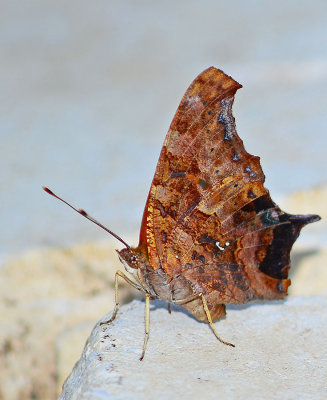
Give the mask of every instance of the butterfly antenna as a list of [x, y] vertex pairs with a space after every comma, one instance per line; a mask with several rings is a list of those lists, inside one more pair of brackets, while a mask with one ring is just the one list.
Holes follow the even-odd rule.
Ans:
[[128, 248], [130, 248], [130, 246], [121, 238], [116, 234], [107, 228], [99, 222], [90, 216], [87, 212], [82, 209], [78, 209], [74, 207], [70, 204], [58, 196], [48, 188], [43, 186], [43, 190], [52, 196], [56, 198], [64, 203], [80, 214], [84, 217], [97, 225], [113, 236], [121, 242]]

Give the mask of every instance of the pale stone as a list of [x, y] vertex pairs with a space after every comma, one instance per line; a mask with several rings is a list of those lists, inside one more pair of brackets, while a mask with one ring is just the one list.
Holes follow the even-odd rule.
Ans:
[[[31, 251], [20, 258], [9, 261], [0, 270], [0, 313], [1, 317], [0, 334], [0, 399], [20, 400], [29, 398], [38, 399], [54, 399], [61, 389], [63, 381], [80, 355], [89, 332], [99, 316], [112, 309], [114, 305], [114, 274], [119, 264], [112, 242], [108, 242], [81, 245], [70, 248], [41, 251]], [[136, 292], [121, 281], [121, 298], [124, 303]], [[71, 335], [78, 327], [78, 334]]]
[[283, 199], [281, 203], [282, 203], [283, 207], [294, 214], [296, 213], [303, 214], [319, 214], [323, 219], [327, 219], [327, 185], [322, 185], [322, 186], [311, 188], [293, 193]]
[[[1, 316], [0, 337], [0, 398], [13, 400], [27, 398], [54, 399], [61, 390], [62, 384], [81, 354], [85, 342], [95, 322], [99, 317], [113, 308], [114, 302], [114, 273], [118, 268], [122, 269], [115, 252], [118, 243], [109, 241], [46, 251], [30, 251], [18, 259], [12, 260], [0, 269], [0, 312]], [[322, 221], [305, 227], [292, 252], [292, 267], [290, 273], [292, 281], [288, 303], [293, 295], [327, 295], [327, 248], [326, 244], [327, 190], [323, 187], [292, 194], [281, 201], [281, 208], [293, 213], [318, 213], [323, 217]], [[121, 281], [120, 286], [121, 301], [125, 302], [139, 294]], [[127, 239], [131, 243], [136, 243], [135, 239]], [[141, 352], [141, 345], [136, 349]]]
[[290, 274], [292, 284], [289, 290], [289, 295], [307, 295], [316, 296], [327, 295], [327, 198], [327, 185], [297, 192], [281, 199], [280, 204], [281, 208], [293, 214], [316, 214], [320, 215], [322, 219], [318, 222], [309, 225], [304, 228], [291, 253], [292, 259]]
[[298, 248], [292, 257], [292, 266], [290, 274], [291, 281], [291, 285], [288, 291], [290, 295], [324, 296], [327, 296], [327, 248], [323, 247], [315, 250], [309, 250]]
[[[94, 323], [99, 317], [113, 308], [114, 302], [113, 280], [115, 271], [120, 265], [114, 250], [115, 246], [109, 243], [93, 243], [70, 248], [38, 252], [30, 252], [18, 260], [13, 260], [0, 270], [0, 310], [2, 323], [0, 329], [0, 392], [3, 398], [12, 400], [31, 397], [52, 399], [56, 397], [56, 393], [60, 393], [62, 384], [82, 352], [84, 344]], [[291, 294], [326, 294], [327, 280], [326, 269], [327, 252], [324, 248], [317, 252], [302, 252], [300, 247], [293, 254]], [[120, 293], [122, 302], [126, 301], [139, 293], [120, 282]]]
[[292, 214], [320, 214], [321, 220], [305, 227], [299, 238], [295, 243], [294, 250], [298, 249], [314, 251], [318, 252], [322, 246], [327, 246], [327, 185], [321, 185], [320, 187], [316, 187], [293, 193], [285, 197], [280, 199], [279, 204], [282, 209]]
[[198, 322], [179, 308], [174, 308], [172, 314], [168, 314], [165, 303], [153, 301], [150, 314], [150, 338], [144, 360], [139, 362], [144, 336], [144, 303], [136, 301], [122, 307], [115, 321], [109, 325], [95, 326], [80, 359], [65, 382], [60, 400], [141, 399], [246, 399], [327, 399], [327, 361], [326, 342], [327, 320], [327, 297], [293, 297], [286, 301], [227, 308], [227, 318], [214, 324], [220, 335], [236, 344], [235, 348], [226, 346], [217, 341], [207, 324]]

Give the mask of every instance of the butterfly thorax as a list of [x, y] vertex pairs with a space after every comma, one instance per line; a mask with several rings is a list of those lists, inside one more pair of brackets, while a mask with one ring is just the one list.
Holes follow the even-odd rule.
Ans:
[[148, 260], [141, 247], [135, 248], [125, 248], [120, 251], [117, 251], [120, 260], [123, 264], [127, 272], [133, 275], [140, 285], [145, 293], [149, 293], [153, 299], [159, 299], [167, 301], [171, 303], [181, 302], [186, 299], [189, 299], [194, 293], [191, 287], [183, 276], [179, 275], [172, 277], [168, 276], [164, 270], [160, 265], [155, 268], [151, 267]]

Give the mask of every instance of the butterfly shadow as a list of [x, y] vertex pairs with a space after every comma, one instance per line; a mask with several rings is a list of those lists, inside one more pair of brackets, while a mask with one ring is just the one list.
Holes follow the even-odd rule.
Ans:
[[[287, 300], [287, 298], [282, 300], [256, 300], [252, 302], [245, 304], [226, 304], [226, 312], [228, 315], [228, 311], [231, 310], [241, 311], [252, 307], [260, 305], [264, 306], [269, 305], [279, 305], [285, 303]], [[164, 309], [168, 311], [168, 303], [163, 300], [152, 300], [150, 307], [150, 312], [160, 309]], [[185, 309], [180, 305], [175, 305], [171, 304], [171, 313], [175, 312], [182, 313], [186, 315], [194, 320], [198, 322], [205, 323], [205, 324], [208, 322], [200, 321], [197, 319]], [[146, 303], [144, 298], [138, 298], [134, 300], [142, 303]], [[223, 320], [228, 316], [226, 315], [218, 320]]]
[[[311, 248], [313, 249], [301, 250], [296, 251], [292, 254], [291, 263], [291, 267], [289, 277], [290, 279], [294, 278], [302, 262], [308, 258], [313, 256], [319, 253], [320, 249], [318, 248]], [[244, 304], [226, 304], [226, 311], [232, 310], [241, 311], [256, 306], [260, 305], [264, 306], [271, 305], [277, 305], [285, 303], [288, 299], [286, 298], [282, 300], [258, 300]], [[168, 303], [163, 300], [152, 300], [151, 302], [150, 311], [154, 311], [158, 309], [164, 309], [168, 311]], [[180, 305], [175, 305], [171, 304], [171, 312], [177, 312], [182, 313], [186, 315], [196, 321], [206, 323], [202, 321], [197, 320], [196, 318]], [[134, 299], [143, 303], [145, 303], [145, 299], [138, 295], [128, 299], [129, 300]], [[226, 316], [220, 319], [221, 320], [226, 319]]]
[[[198, 321], [198, 320], [185, 309], [180, 305], [177, 305], [171, 304], [171, 311], [172, 313], [179, 312], [177, 313], [182, 313], [195, 320]], [[152, 302], [152, 306], [151, 310], [161, 309], [165, 309], [168, 313], [168, 304], [166, 301], [160, 300], [155, 300]]]
[[252, 307], [272, 305], [279, 305], [285, 303], [287, 300], [287, 298], [279, 300], [255, 300], [255, 301], [244, 304], [227, 304], [226, 307], [226, 312], [230, 311], [228, 310], [233, 310], [240, 311], [248, 309]]
[[[226, 304], [226, 313], [227, 315], [219, 319], [220, 322], [228, 317], [228, 311], [231, 310], [241, 311], [255, 306], [278, 305], [285, 303], [287, 299], [281, 300], [261, 300], [263, 301], [258, 300], [245, 304]], [[186, 315], [191, 318], [198, 323], [202, 323], [207, 324], [207, 321], [200, 321], [197, 319], [185, 309], [180, 305], [175, 305], [171, 304], [171, 313], [175, 312], [182, 313]], [[168, 303], [163, 300], [151, 300], [150, 312], [154, 311], [158, 309], [164, 309], [168, 311]], [[139, 298], [138, 300], [145, 304], [145, 299]]]
[[[167, 311], [168, 314], [168, 304], [166, 301], [157, 299], [155, 300], [151, 300], [150, 307], [150, 313], [156, 310], [163, 309]], [[177, 305], [171, 304], [171, 313], [179, 312], [184, 314], [198, 322], [202, 322], [198, 320], [185, 309], [180, 305]], [[145, 303], [145, 297], [141, 298], [139, 297], [134, 299], [134, 301], [138, 301], [142, 303]]]

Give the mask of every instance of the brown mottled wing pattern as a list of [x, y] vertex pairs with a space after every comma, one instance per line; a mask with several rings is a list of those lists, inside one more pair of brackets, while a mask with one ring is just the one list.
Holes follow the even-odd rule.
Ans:
[[235, 92], [242, 86], [218, 69], [211, 67], [200, 74], [192, 83], [182, 99], [164, 142], [144, 212], [139, 247], [146, 250], [151, 268], [156, 269], [160, 267], [172, 278], [182, 275], [190, 284], [194, 293], [204, 293], [210, 309], [217, 303], [241, 303], [258, 298], [283, 298], [290, 283], [288, 279], [289, 252], [303, 225], [309, 222], [310, 216], [292, 216], [282, 212], [272, 200], [263, 185], [265, 178], [260, 165], [259, 158], [246, 152], [242, 140], [238, 137], [232, 112], [232, 108]]

